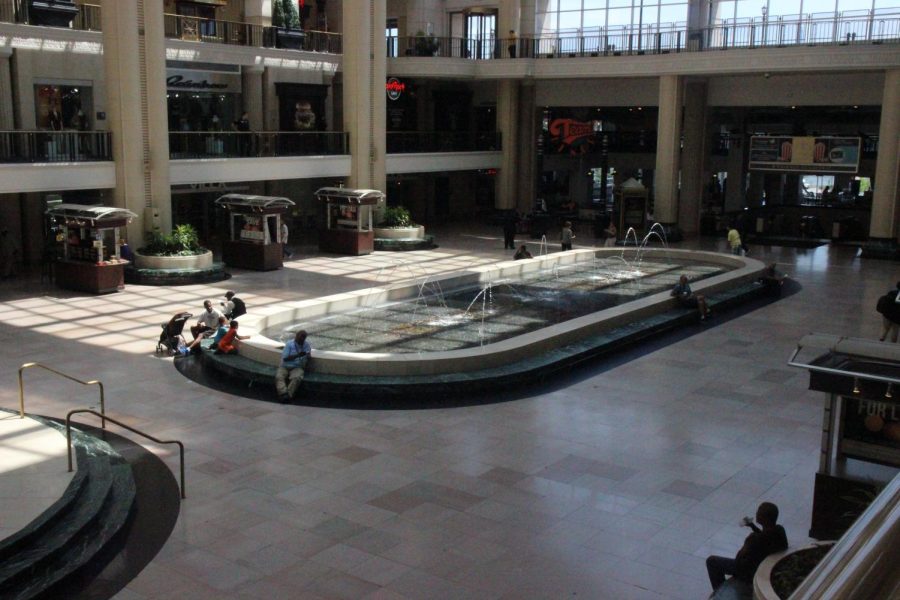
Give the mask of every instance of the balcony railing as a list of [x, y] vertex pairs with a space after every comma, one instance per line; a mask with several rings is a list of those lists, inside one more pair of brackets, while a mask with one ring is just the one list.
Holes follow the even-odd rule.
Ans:
[[169, 150], [171, 159], [273, 157], [286, 156], [348, 155], [348, 134], [344, 132], [169, 132]]
[[170, 39], [178, 39], [186, 41], [205, 42], [254, 47], [282, 48], [314, 52], [337, 54], [341, 53], [341, 35], [336, 33], [308, 30], [295, 30], [287, 32], [278, 28], [245, 23], [208, 19], [172, 14], [164, 14], [165, 36]]
[[386, 137], [387, 154], [443, 152], [501, 151], [501, 136], [499, 132], [474, 133], [470, 132], [387, 132]]
[[[0, 0], [0, 22], [27, 24], [31, 22], [29, 11], [30, 0]], [[91, 4], [77, 4], [78, 11], [73, 20], [70, 27], [72, 29], [88, 31], [101, 31], [101, 19], [100, 6]]]
[[708, 27], [689, 30], [683, 22], [664, 25], [599, 28], [581, 35], [576, 32], [531, 38], [501, 39], [488, 38], [478, 39], [421, 36], [387, 38], [386, 48], [388, 57], [407, 56], [463, 58], [476, 60], [522, 58], [564, 58], [654, 54], [799, 45], [834, 45], [900, 43], [900, 12], [880, 14], [872, 11], [847, 11], [835, 17], [819, 15], [764, 17], [727, 22]]
[[76, 162], [112, 160], [110, 131], [90, 131], [86, 132], [76, 131], [19, 131], [0, 131], [0, 163]]

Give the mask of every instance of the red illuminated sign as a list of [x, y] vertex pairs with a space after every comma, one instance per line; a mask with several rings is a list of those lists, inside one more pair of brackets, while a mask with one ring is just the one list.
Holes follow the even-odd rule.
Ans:
[[406, 84], [393, 76], [386, 81], [386, 89], [387, 95], [390, 100], [398, 100], [406, 88]]

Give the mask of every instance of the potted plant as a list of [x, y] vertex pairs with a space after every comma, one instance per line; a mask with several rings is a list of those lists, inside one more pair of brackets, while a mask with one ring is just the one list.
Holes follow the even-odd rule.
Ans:
[[420, 30], [416, 32], [414, 45], [416, 56], [434, 56], [437, 52], [439, 48], [439, 42], [434, 35], [427, 35], [422, 31]]
[[275, 47], [302, 50], [305, 36], [300, 27], [301, 23], [296, 0], [273, 0], [272, 9], [272, 24], [275, 29]]
[[142, 247], [135, 251], [135, 267], [139, 269], [207, 269], [213, 266], [212, 252], [200, 245], [198, 235], [195, 228], [190, 225], [185, 224], [177, 226], [171, 234], [152, 233], [146, 246]]
[[409, 211], [403, 206], [385, 208], [377, 225], [374, 229], [374, 236], [377, 244], [396, 240], [412, 240], [425, 241], [425, 227], [413, 222]]

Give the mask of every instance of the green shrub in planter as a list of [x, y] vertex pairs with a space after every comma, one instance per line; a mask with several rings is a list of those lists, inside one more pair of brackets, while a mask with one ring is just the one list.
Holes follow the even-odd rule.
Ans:
[[290, 29], [298, 29], [300, 26], [300, 19], [296, 0], [275, 0], [272, 4], [272, 26]]
[[396, 207], [389, 207], [384, 210], [383, 218], [379, 226], [388, 228], [393, 227], [410, 227], [414, 226], [411, 216], [408, 210], [401, 206]]
[[175, 230], [170, 234], [152, 233], [147, 245], [138, 249], [139, 253], [152, 256], [192, 256], [206, 253], [208, 250], [200, 246], [199, 239], [196, 229], [190, 225], [185, 224], [176, 226]]

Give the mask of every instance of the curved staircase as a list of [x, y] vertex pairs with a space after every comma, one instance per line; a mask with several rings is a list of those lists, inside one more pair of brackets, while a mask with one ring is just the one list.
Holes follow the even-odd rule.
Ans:
[[[107, 442], [77, 430], [72, 429], [72, 440], [77, 459], [77, 471], [62, 495], [21, 530], [0, 541], [0, 598], [15, 600], [46, 597], [72, 597], [75, 591], [69, 585], [81, 571], [98, 569], [100, 557], [128, 531], [136, 498], [136, 484], [131, 465]], [[65, 425], [38, 417], [30, 417], [45, 427], [54, 429], [65, 438]], [[65, 470], [64, 459], [60, 469]]]

